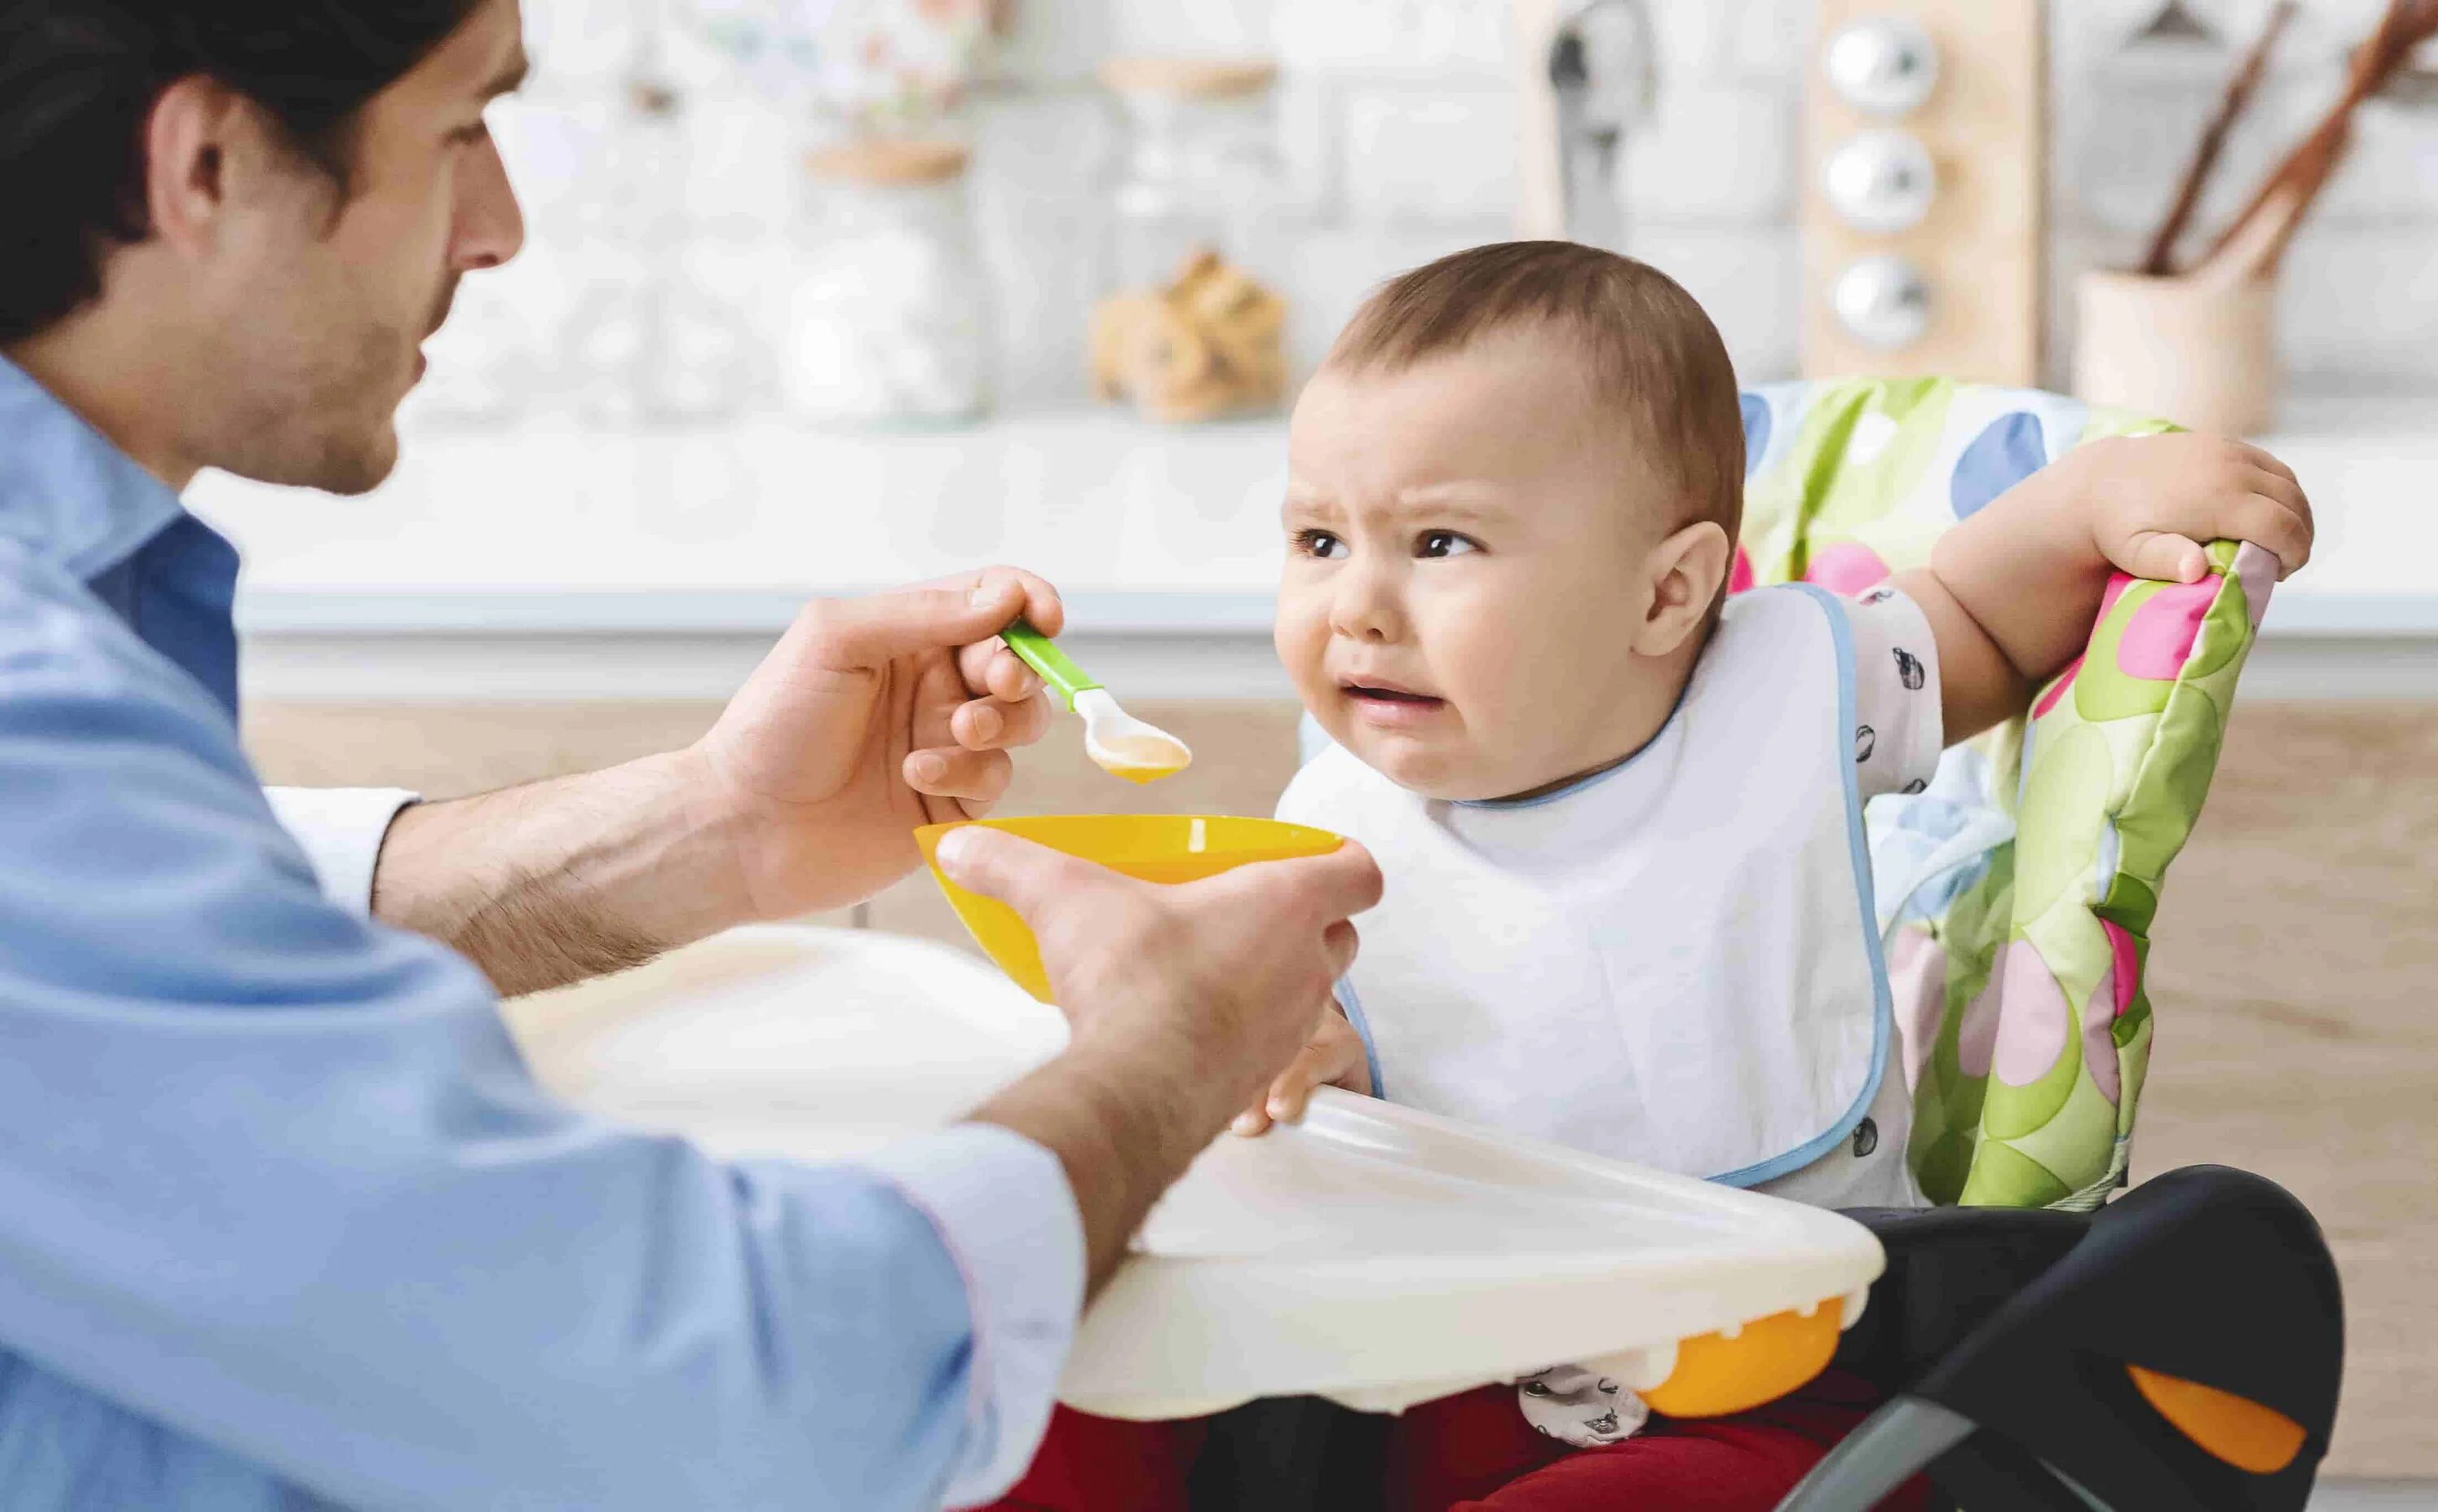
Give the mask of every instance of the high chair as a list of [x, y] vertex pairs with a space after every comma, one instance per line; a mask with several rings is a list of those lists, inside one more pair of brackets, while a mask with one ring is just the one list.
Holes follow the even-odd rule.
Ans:
[[[2154, 1024], [2142, 972], [2160, 884], [2201, 807], [2235, 684], [2275, 576], [2266, 553], [2218, 543], [2201, 585], [2113, 584], [2083, 659], [2040, 693], [2027, 717], [1951, 752], [1926, 793], [1877, 800], [1868, 815], [1877, 907], [1895, 982], [1893, 1025], [1917, 1101], [1910, 1160], [1934, 1209], [1841, 1216], [1507, 1137], [1325, 1089], [1303, 1126], [1216, 1144], [1155, 1213], [1130, 1262], [1086, 1320], [1060, 1395], [1086, 1412], [1156, 1418], [1218, 1413], [1193, 1489], [1205, 1512], [1360, 1512], [1378, 1503], [1375, 1413], [1591, 1356], [1667, 1415], [1729, 1414], [1799, 1387], [1833, 1360], [1892, 1398], [1787, 1503], [1805, 1512], [1861, 1510], [1918, 1471], [1976, 1512], [2058, 1508], [2071, 1512], [2299, 1512], [2328, 1440], [2342, 1345], [2334, 1268], [2310, 1216], [2269, 1182], [2207, 1167], [2161, 1176], [2109, 1204], [2122, 1184]], [[733, 1153], [848, 1154], [967, 1108], [1060, 1043], [1058, 1017], [1002, 977], [941, 947], [850, 932], [756, 930], [516, 1014], [538, 1072], [571, 1098]], [[1802, 578], [1847, 591], [1925, 560], [1936, 536], [2074, 445], [2169, 428], [2043, 394], [1943, 381], [1866, 381], [1768, 386], [1744, 395], [1749, 498], [1734, 588]]]
[[[2166, 1173], [2105, 1206], [2125, 1177], [2155, 1026], [2144, 972], [2161, 882], [2198, 817], [2214, 772], [2238, 676], [2275, 584], [2275, 562], [2257, 547], [2217, 544], [2209, 580], [2189, 586], [2114, 581], [2085, 656], [2037, 695], [2030, 715], [1951, 752], [1928, 793], [1879, 800], [1870, 814], [1875, 887], [1916, 1107], [1911, 1159], [1926, 1195], [1952, 1210], [1858, 1215], [1886, 1245], [1891, 1264], [1839, 1360], [1897, 1396], [1785, 1504], [1811, 1512], [1862, 1509], [1918, 1469], [1978, 1512], [2018, 1507], [2132, 1512], [2303, 1507], [2333, 1422], [2341, 1356], [2341, 1299], [2323, 1236], [2299, 1203], [2265, 1180], [2210, 1167]], [[2173, 428], [2053, 395], [1933, 380], [1780, 384], [1747, 392], [1746, 582], [1808, 578], [1847, 591], [1924, 561], [1938, 534], [2076, 445]]]
[[[2212, 545], [2210, 578], [2191, 586], [2113, 581], [2085, 655], [2040, 693], [2028, 715], [1950, 751], [1926, 793], [1877, 800], [1868, 812], [1877, 905], [1916, 1113], [1909, 1157], [1933, 1210], [1848, 1213], [1882, 1239], [1889, 1263], [1835, 1361], [1893, 1398], [1783, 1505], [1803, 1512], [1861, 1512], [1918, 1472], [1977, 1512], [2211, 1512], [2303, 1508], [2332, 1425], [2341, 1358], [2341, 1302], [2333, 1263], [2309, 1214], [2272, 1183], [2212, 1167], [2164, 1174], [2119, 1201], [2155, 1025], [2143, 972], [2162, 879], [2195, 823], [2214, 772], [2236, 681], [2274, 586], [2275, 561], [2255, 546]], [[1729, 589], [1804, 579], [1846, 593], [1927, 562], [1937, 536], [2072, 448], [2104, 437], [2162, 433], [2173, 426], [2050, 394], [1934, 379], [1792, 382], [1745, 391], [1747, 507]], [[1310, 1505], [1356, 1506], [1351, 1479]]]

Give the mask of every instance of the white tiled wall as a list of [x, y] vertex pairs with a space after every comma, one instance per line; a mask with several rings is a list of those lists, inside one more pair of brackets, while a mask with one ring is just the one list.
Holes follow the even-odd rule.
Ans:
[[[1517, 124], [1510, 0], [1026, 0], [1010, 72], [1035, 84], [1083, 79], [1106, 47], [1276, 51], [1289, 72], [1281, 105], [1284, 145], [1314, 218], [1298, 296], [1298, 347], [1308, 359], [1370, 282], [1453, 247], [1509, 235], [1513, 209]], [[1759, 378], [1793, 370], [1800, 290], [1793, 213], [1798, 188], [1799, 85], [1812, 44], [1810, 0], [1653, 0], [1663, 60], [1663, 104], [1652, 129], [1631, 145], [1621, 170], [1633, 249], [1683, 279], [1710, 308], [1745, 374]], [[2352, 159], [2290, 255], [2282, 308], [2284, 352], [2298, 376], [2438, 383], [2438, 111], [2375, 104], [2364, 113]], [[2227, 63], [2223, 53], [2166, 54], [2126, 45], [2155, 0], [2053, 0], [2056, 97], [2053, 371], [2062, 374], [2072, 275], [2084, 266], [2131, 255], [2162, 210]], [[2275, 74], [2230, 151], [2213, 203], [2222, 214], [2337, 87], [2344, 44], [2376, 8], [2351, 0], [2309, 0]], [[2259, 9], [2245, 0], [2192, 0], [2195, 12], [2244, 22]]]
[[[1309, 364], [1369, 286], [1442, 252], [1512, 234], [1519, 149], [1511, 0], [1018, 0], [1018, 26], [975, 111], [976, 196], [1002, 319], [1004, 387], [1016, 401], [1058, 402], [1082, 394], [1083, 330], [1112, 121], [1090, 79], [1112, 51], [1273, 52], [1286, 68], [1280, 97], [1281, 141], [1307, 220], [1292, 293], [1296, 354]], [[1812, 48], [1811, 0], [1653, 0], [1663, 62], [1659, 118], [1630, 144], [1621, 167], [1631, 249], [1678, 275], [1710, 308], [1748, 378], [1792, 372], [1801, 297], [1795, 225], [1801, 79]], [[2349, 165], [2289, 255], [2281, 311], [2288, 365], [2301, 378], [2438, 386], [2438, 110], [2375, 103], [2363, 112]], [[2130, 257], [2161, 209], [2227, 64], [2221, 53], [2179, 56], [2124, 45], [2160, 0], [2056, 0], [2052, 378], [2064, 372], [2072, 276], [2083, 267]], [[695, 215], [700, 224], [775, 241], [795, 185], [786, 131], [751, 129], [751, 106], [698, 90]], [[2336, 89], [2345, 43], [2378, 9], [2373, 0], [2306, 0], [2307, 11], [2221, 171], [2212, 208], [2224, 213]], [[546, 70], [610, 72], [625, 46], [607, 22], [627, 0], [530, 0]], [[2205, 15], [2254, 14], [2267, 0], [2185, 0]], [[550, 214], [548, 173], [526, 176]], [[549, 279], [539, 256], [526, 273], [538, 287]]]

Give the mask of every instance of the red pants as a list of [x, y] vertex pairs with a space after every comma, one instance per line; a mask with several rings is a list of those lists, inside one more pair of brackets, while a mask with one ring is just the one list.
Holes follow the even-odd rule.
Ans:
[[[1750, 1413], [1715, 1420], [1653, 1420], [1641, 1433], [1616, 1446], [1579, 1451], [1539, 1434], [1525, 1421], [1510, 1386], [1487, 1387], [1410, 1409], [1401, 1418], [1384, 1471], [1391, 1512], [1770, 1512], [1821, 1457], [1877, 1406], [1876, 1393], [1855, 1379], [1831, 1373], [1797, 1395]], [[1093, 1417], [1060, 1408], [1029, 1474], [992, 1512], [1187, 1512], [1186, 1481], [1205, 1433], [1200, 1422], [1132, 1423]], [[1882, 1503], [1882, 1512], [1914, 1512], [1926, 1503], [1927, 1488], [1916, 1484]]]

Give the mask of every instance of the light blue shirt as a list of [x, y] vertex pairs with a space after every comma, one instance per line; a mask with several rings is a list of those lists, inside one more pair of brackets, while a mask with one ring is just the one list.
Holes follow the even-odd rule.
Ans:
[[11, 1512], [241, 1512], [307, 1507], [479, 1510], [901, 1509], [989, 1499], [1016, 1478], [1037, 1442], [1082, 1298], [1081, 1221], [1058, 1162], [1038, 1145], [987, 1125], [946, 1130], [857, 1167], [716, 1162], [688, 1145], [580, 1116], [536, 1088], [478, 972], [433, 941], [376, 925], [327, 897], [246, 764], [235, 726], [234, 551], [150, 477], [11, 365], [0, 360], [0, 1505]]

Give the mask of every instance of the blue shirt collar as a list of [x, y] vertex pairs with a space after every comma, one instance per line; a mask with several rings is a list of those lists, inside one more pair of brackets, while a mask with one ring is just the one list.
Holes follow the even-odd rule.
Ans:
[[177, 495], [9, 360], [0, 357], [0, 536], [18, 541], [37, 558], [54, 564], [80, 580], [90, 581], [121, 562], [186, 513]]

